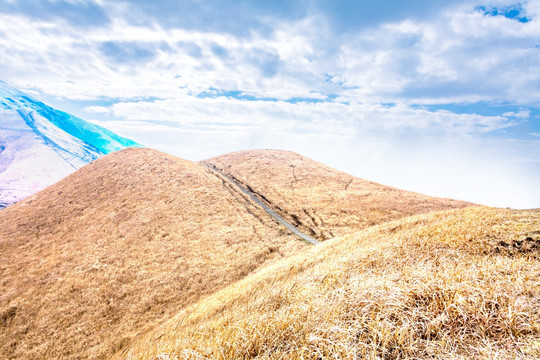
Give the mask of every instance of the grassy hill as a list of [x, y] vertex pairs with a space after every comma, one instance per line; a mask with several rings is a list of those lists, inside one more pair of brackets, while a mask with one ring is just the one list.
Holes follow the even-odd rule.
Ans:
[[414, 216], [371, 227], [362, 231], [328, 241], [301, 254], [271, 265], [188, 307], [159, 328], [136, 341], [130, 350], [116, 356], [122, 359], [327, 359], [383, 359], [428, 358], [447, 359], [474, 358], [491, 359], [540, 358], [540, 211], [520, 211], [472, 207], [465, 209], [446, 211]]
[[[395, 223], [391, 238], [376, 233], [388, 225], [379, 225], [316, 249], [300, 241], [272, 219], [226, 178], [205, 166], [209, 163], [254, 191], [275, 210], [309, 235], [327, 239], [414, 214], [471, 205], [460, 201], [433, 198], [380, 185], [350, 176], [293, 153], [276, 151], [253, 151], [230, 154], [201, 163], [186, 161], [149, 149], [127, 149], [98, 159], [45, 190], [0, 212], [0, 358], [13, 359], [59, 358], [64, 359], [96, 359], [118, 357], [153, 358], [161, 353], [155, 344], [162, 344], [180, 357], [195, 357], [198, 352], [210, 357], [237, 358], [276, 354], [295, 358], [307, 344], [287, 333], [291, 326], [313, 326], [304, 322], [315, 306], [327, 306], [320, 301], [327, 294], [308, 295], [302, 303], [297, 282], [311, 279], [309, 269], [322, 266], [321, 282], [332, 284], [339, 271], [349, 272], [339, 263], [367, 251], [401, 241], [399, 234], [417, 229], [410, 222]], [[283, 318], [281, 325], [276, 325], [272, 314], [282, 308], [281, 297], [288, 299], [292, 318]], [[386, 262], [382, 259], [370, 266], [375, 271]], [[320, 326], [328, 326], [323, 315]], [[260, 269], [258, 275], [242, 280]], [[362, 272], [351, 267], [351, 274]]]
[[129, 345], [131, 338], [152, 328], [175, 314], [185, 306], [243, 277], [262, 266], [301, 251], [307, 246], [286, 232], [236, 189], [200, 164], [182, 160], [150, 149], [127, 149], [98, 159], [58, 183], [31, 197], [0, 212], [0, 359], [104, 358]]
[[473, 204], [455, 200], [436, 198], [397, 189], [361, 179], [339, 171], [292, 152], [275, 150], [252, 150], [231, 153], [204, 161], [214, 166], [227, 175], [236, 178], [239, 182], [247, 185], [263, 199], [275, 211], [309, 235], [322, 240], [344, 235], [370, 226], [416, 214], [468, 206]]

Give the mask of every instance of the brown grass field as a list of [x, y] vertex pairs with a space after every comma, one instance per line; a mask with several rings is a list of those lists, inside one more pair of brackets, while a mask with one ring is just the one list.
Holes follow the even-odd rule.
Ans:
[[540, 355], [540, 211], [521, 211], [473, 207], [469, 208], [419, 215], [374, 226], [359, 232], [330, 240], [303, 253], [267, 267], [188, 307], [157, 329], [134, 342], [131, 350], [116, 355], [118, 359], [454, 359], [538, 359]]
[[204, 161], [215, 166], [229, 176], [233, 176], [263, 196], [269, 206], [292, 224], [297, 225], [303, 232], [320, 240], [324, 240], [348, 234], [370, 226], [420, 213], [471, 206], [471, 203], [447, 199], [436, 198], [397, 189], [361, 179], [336, 170], [293, 152], [274, 150], [251, 150], [231, 153]]
[[206, 160], [257, 192], [275, 210], [308, 234], [327, 241], [318, 247], [307, 245], [278, 225], [227, 180], [198, 163], [183, 160], [149, 149], [127, 149], [101, 158], [32, 197], [0, 211], [0, 359], [250, 359], [284, 359], [527, 358], [540, 357], [540, 213], [475, 207], [466, 202], [435, 198], [400, 190], [356, 178], [291, 152], [261, 150], [240, 152]]
[[129, 345], [131, 338], [152, 328], [175, 314], [186, 305], [239, 279], [260, 267], [300, 251], [307, 246], [283, 230], [235, 189], [201, 165], [147, 149], [128, 149], [101, 158], [47, 189], [0, 212], [0, 359], [92, 359], [109, 357], [112, 353]]

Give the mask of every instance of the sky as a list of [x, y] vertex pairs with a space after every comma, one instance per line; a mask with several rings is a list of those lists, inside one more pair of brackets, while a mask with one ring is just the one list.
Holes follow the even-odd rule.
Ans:
[[380, 0], [374, 1], [320, 0], [231, 1], [217, 0], [152, 1], [64, 0], [0, 0], [0, 80], [31, 94], [54, 107], [93, 122], [147, 146], [190, 160], [199, 160], [234, 151], [259, 148], [290, 150], [365, 179], [430, 195], [454, 198], [498, 207], [540, 208], [540, 0], [517, 1]]

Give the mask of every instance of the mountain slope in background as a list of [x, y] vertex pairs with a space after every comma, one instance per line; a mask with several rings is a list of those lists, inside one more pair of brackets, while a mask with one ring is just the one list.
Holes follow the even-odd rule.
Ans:
[[131, 140], [119, 136], [103, 128], [61, 111], [56, 110], [0, 81], [0, 209], [24, 198], [63, 178], [75, 170], [105, 154], [127, 147], [141, 146]]
[[473, 204], [462, 201], [437, 198], [394, 188], [361, 179], [326, 166], [294, 152], [275, 150], [250, 150], [227, 154], [204, 161], [253, 191], [275, 211], [308, 235], [324, 240], [343, 235], [374, 225], [416, 214], [448, 209], [467, 207]]
[[299, 252], [309, 246], [284, 230], [236, 188], [204, 166], [145, 148], [130, 148], [107, 155], [87, 165], [50, 187], [1, 211], [0, 216], [0, 359], [105, 358], [129, 344], [132, 337], [149, 330], [200, 298], [244, 277], [264, 265]]

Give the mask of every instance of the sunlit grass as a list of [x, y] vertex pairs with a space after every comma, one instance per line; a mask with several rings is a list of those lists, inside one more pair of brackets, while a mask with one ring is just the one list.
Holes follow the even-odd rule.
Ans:
[[460, 210], [417, 216], [374, 227], [355, 234], [332, 240], [306, 253], [280, 262], [242, 280], [186, 309], [147, 337], [139, 340], [131, 350], [124, 353], [120, 358], [131, 359], [153, 359], [158, 355], [166, 355], [171, 359], [245, 359], [249, 358], [296, 359], [329, 359], [482, 358], [486, 359], [537, 358], [539, 353], [540, 329], [540, 250], [519, 249], [514, 252], [497, 252], [493, 239], [540, 239], [540, 213], [482, 208]]
[[[186, 161], [148, 149], [129, 149], [102, 158], [33, 197], [2, 211], [0, 218], [0, 358], [12, 359], [71, 358], [107, 358], [111, 356], [149, 358], [169, 352], [181, 356], [231, 357], [276, 356], [308, 357], [350, 353], [349, 342], [358, 335], [341, 323], [331, 308], [326, 308], [327, 295], [333, 299], [348, 293], [364, 296], [378, 284], [392, 284], [393, 278], [379, 275], [362, 285], [335, 292], [335, 287], [348, 281], [354, 284], [365, 278], [362, 267], [369, 263], [373, 269], [382, 268], [390, 258], [401, 256], [405, 262], [409, 253], [372, 256], [370, 252], [385, 251], [409, 229], [433, 233], [415, 233], [417, 237], [437, 237], [439, 227], [419, 229], [416, 223], [404, 221], [381, 227], [314, 249], [299, 241], [252, 203], [236, 188], [200, 164]], [[307, 159], [291, 160], [292, 152], [251, 152], [241, 170], [253, 175], [254, 188], [273, 189], [266, 194], [293, 220], [294, 214], [301, 223], [300, 228], [310, 234], [309, 229], [326, 239], [334, 234], [348, 234], [371, 225], [421, 212], [468, 205], [462, 202], [425, 197], [353, 178]], [[518, 249], [506, 239], [508, 246], [492, 245], [500, 257]], [[289, 184], [287, 176], [274, 178], [275, 173], [290, 174], [289, 159], [295, 166], [295, 184]], [[361, 260], [357, 265], [340, 263], [354, 254]], [[487, 228], [483, 242], [492, 244], [492, 228]], [[354, 280], [340, 278], [350, 266]], [[262, 270], [257, 277], [237, 282], [257, 270]], [[345, 323], [354, 324], [355, 319], [343, 314]], [[296, 254], [295, 258], [275, 266], [271, 265]], [[454, 227], [469, 227], [456, 218]], [[231, 284], [231, 288], [211, 295]], [[231, 165], [239, 160], [232, 156]]]

